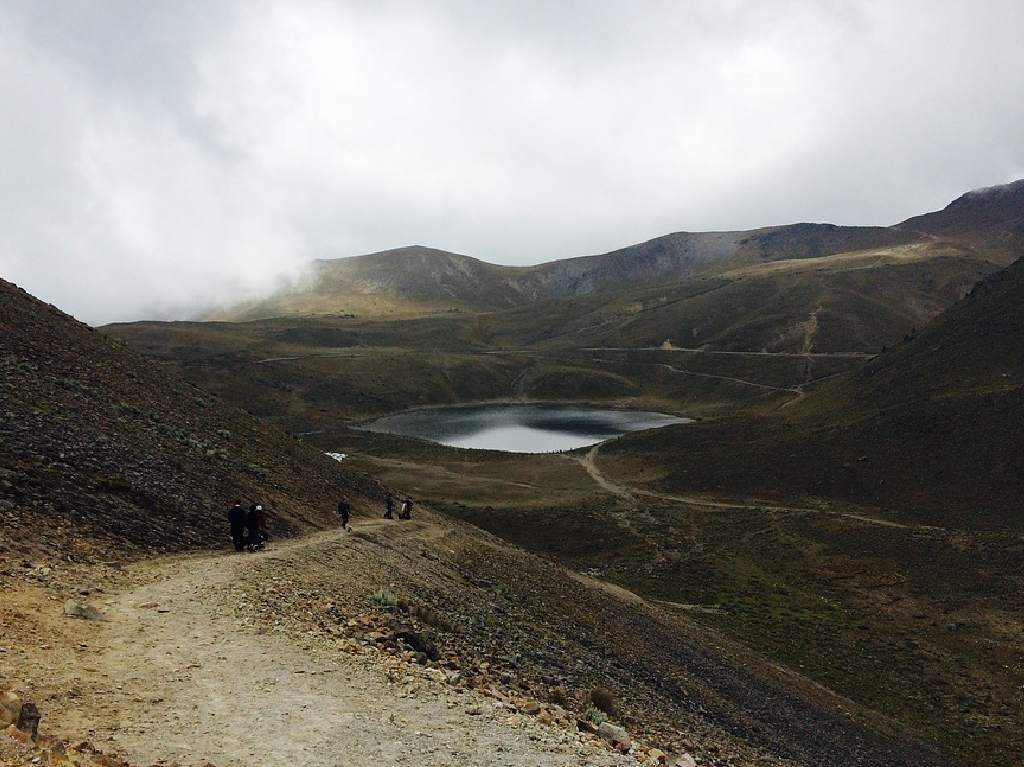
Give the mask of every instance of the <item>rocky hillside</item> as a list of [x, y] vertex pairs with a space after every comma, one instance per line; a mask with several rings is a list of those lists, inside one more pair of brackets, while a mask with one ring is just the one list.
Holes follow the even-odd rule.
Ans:
[[347, 314], [378, 315], [454, 311], [494, 311], [554, 299], [678, 282], [731, 269], [755, 267], [781, 261], [817, 259], [916, 245], [922, 248], [915, 258], [947, 256], [952, 246], [959, 255], [1002, 266], [1024, 253], [1021, 223], [1024, 212], [1023, 182], [967, 194], [950, 204], [944, 211], [913, 218], [893, 227], [858, 227], [805, 223], [734, 232], [677, 232], [604, 254], [559, 260], [530, 267], [497, 266], [478, 259], [421, 246], [413, 246], [361, 256], [315, 262], [309, 275], [297, 285], [259, 302], [225, 308], [211, 314], [210, 319], [240, 320], [284, 316]]
[[779, 495], [793, 493], [850, 500], [885, 508], [892, 514], [955, 527], [1024, 528], [1018, 501], [1024, 491], [1024, 464], [1018, 447], [1024, 431], [1024, 260], [986, 278], [934, 322], [861, 367], [769, 418], [738, 418], [624, 438], [609, 447], [611, 453], [647, 454], [670, 469], [663, 483], [665, 487]]
[[1024, 248], [1024, 179], [1007, 184], [975, 190], [962, 195], [942, 210], [909, 219], [900, 225], [901, 229], [923, 232], [932, 236], [949, 239], [967, 244], [984, 254], [994, 254], [1015, 253], [1019, 256]]
[[6, 533], [0, 541], [0, 557], [32, 556], [64, 559], [88, 556], [95, 546], [147, 552], [226, 543], [225, 510], [236, 497], [260, 500], [271, 508], [271, 534], [286, 535], [329, 524], [339, 493], [352, 494], [357, 506], [366, 504], [373, 487], [343, 469], [342, 465], [191, 385], [125, 347], [6, 282], [0, 280], [0, 525]]
[[[577, 730], [594, 730], [585, 748], [629, 751], [629, 735], [585, 707], [600, 698], [629, 731], [704, 765], [813, 765], [842, 762], [867, 767], [940, 764], [933, 748], [867, 708], [847, 704], [808, 680], [692, 623], [687, 615], [581, 576], [480, 532], [423, 509], [412, 522], [357, 521], [356, 532], [314, 535], [255, 556], [144, 557], [180, 547], [215, 547], [225, 540], [223, 512], [234, 497], [261, 499], [271, 507], [271, 532], [279, 536], [332, 525], [333, 502], [345, 492], [359, 509], [374, 501], [375, 488], [331, 460], [215, 399], [8, 283], [0, 283], [0, 354], [3, 394], [0, 428], [0, 504], [4, 534], [0, 544], [0, 618], [5, 628], [0, 688], [23, 690], [63, 732], [101, 732], [129, 753], [145, 753], [174, 741], [191, 762], [224, 745], [222, 722], [239, 722], [238, 709], [223, 702], [260, 699], [267, 733], [328, 721], [294, 714], [348, 692], [356, 673], [313, 680], [324, 671], [307, 656], [314, 640], [334, 654], [352, 651], [402, 657], [410, 669], [396, 667], [401, 712], [424, 717], [430, 702], [407, 703], [422, 667], [463, 694], [485, 695], [497, 702], [464, 710], [469, 717], [492, 716], [521, 731], [523, 713]], [[381, 731], [395, 725], [377, 710], [383, 694], [366, 695]], [[648, 746], [632, 754], [646, 765], [662, 763]], [[100, 602], [102, 620], [91, 620], [83, 597]], [[216, 695], [207, 685], [214, 671], [225, 675]], [[341, 735], [363, 730], [346, 719]], [[236, 673], [258, 656], [251, 675]], [[430, 727], [449, 712], [431, 713]], [[275, 738], [265, 748], [287, 751]], [[445, 755], [426, 764], [453, 764]], [[202, 637], [192, 648], [180, 637]], [[120, 559], [139, 559], [125, 571]]]

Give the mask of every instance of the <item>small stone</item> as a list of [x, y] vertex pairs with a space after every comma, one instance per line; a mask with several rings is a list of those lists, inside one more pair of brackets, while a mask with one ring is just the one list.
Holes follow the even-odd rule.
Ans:
[[675, 767], [697, 767], [697, 762], [689, 753], [684, 753], [678, 757], [675, 763]]
[[95, 608], [73, 599], [69, 599], [64, 602], [63, 611], [65, 616], [87, 620], [103, 620], [102, 614]]

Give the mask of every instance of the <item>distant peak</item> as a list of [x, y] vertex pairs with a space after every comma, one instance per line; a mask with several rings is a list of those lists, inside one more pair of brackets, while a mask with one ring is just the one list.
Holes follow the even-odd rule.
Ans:
[[1006, 184], [977, 188], [968, 192], [963, 196], [982, 196], [1008, 194], [1012, 194], [1024, 189], [1024, 179], [1019, 179]]
[[950, 203], [950, 207], [966, 204], [971, 204], [1003, 201], [1010, 198], [1015, 198], [1019, 196], [1024, 196], [1024, 179], [1020, 179], [1010, 183], [980, 188], [969, 191]]

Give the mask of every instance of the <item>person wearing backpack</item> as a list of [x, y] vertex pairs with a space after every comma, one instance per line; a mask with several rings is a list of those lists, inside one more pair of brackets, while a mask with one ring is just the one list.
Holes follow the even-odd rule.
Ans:
[[350, 504], [343, 498], [338, 505], [338, 514], [343, 530], [349, 530], [349, 525], [351, 510]]
[[413, 506], [413, 501], [407, 497], [402, 501], [401, 511], [399, 517], [400, 520], [410, 520]]

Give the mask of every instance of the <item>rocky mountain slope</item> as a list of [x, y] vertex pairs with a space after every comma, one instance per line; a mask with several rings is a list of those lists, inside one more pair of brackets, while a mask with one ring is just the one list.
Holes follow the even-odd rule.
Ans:
[[991, 254], [1000, 259], [1000, 254], [1013, 253], [1020, 254], [1024, 243], [1024, 178], [1008, 184], [975, 190], [962, 195], [940, 211], [926, 214], [909, 219], [899, 226], [903, 229], [923, 232], [936, 237], [945, 238], [966, 244], [983, 254]]
[[770, 494], [790, 493], [843, 498], [882, 507], [918, 520], [957, 526], [1023, 529], [1017, 502], [1024, 490], [1024, 463], [1018, 446], [1024, 431], [1024, 260], [985, 279], [934, 322], [863, 366], [766, 419], [739, 418], [621, 439], [610, 451], [650, 455], [671, 469], [662, 483], [667, 487], [695, 489], [719, 488]]
[[54, 559], [85, 557], [97, 546], [141, 553], [207, 545], [221, 545], [226, 541], [225, 512], [235, 498], [258, 499], [271, 508], [271, 533], [282, 535], [304, 532], [329, 523], [339, 494], [350, 493], [358, 506], [367, 504], [375, 488], [331, 459], [190, 384], [100, 333], [0, 280], [0, 523], [6, 533], [0, 541], [0, 557], [22, 554]]
[[891, 227], [860, 227], [805, 223], [734, 232], [677, 232], [604, 254], [559, 260], [530, 267], [499, 266], [470, 257], [416, 245], [357, 257], [317, 261], [300, 283], [258, 302], [225, 308], [210, 314], [209, 318], [233, 320], [346, 313], [373, 315], [420, 313], [432, 311], [494, 311], [546, 300], [677, 282], [740, 267], [757, 267], [779, 261], [814, 259], [918, 245], [918, 259], [932, 255], [946, 255], [953, 246], [959, 255], [1002, 266], [1024, 253], [1024, 237], [1020, 234], [1023, 181], [967, 194], [940, 212], [917, 217]]
[[[870, 709], [852, 704], [723, 637], [712, 635], [676, 609], [630, 597], [460, 523], [423, 509], [412, 522], [384, 524], [361, 517], [353, 534], [330, 532], [283, 544], [282, 537], [331, 525], [333, 502], [345, 492], [364, 513], [380, 502], [378, 486], [198, 389], [5, 282], [0, 285], [0, 383], [3, 387], [0, 500], [5, 535], [0, 543], [0, 620], [4, 624], [0, 685], [40, 704], [46, 730], [103, 732], [129, 761], [185, 757], [201, 763], [215, 753], [234, 766], [261, 746], [243, 733], [225, 750], [221, 719], [235, 730], [261, 716], [256, 735], [328, 728], [340, 739], [373, 754], [399, 717], [387, 719], [380, 697], [390, 693], [406, 701], [391, 708], [404, 716], [440, 716], [448, 707], [423, 685], [433, 681], [454, 687], [447, 694], [472, 696], [465, 710], [423, 727], [431, 739], [458, 736], [459, 749], [510, 748], [509, 765], [544, 763], [527, 740], [609, 764], [621, 763], [615, 749], [647, 764], [660, 763], [652, 747], [694, 752], [702, 765], [815, 765], [840, 761], [866, 767], [940, 764], [933, 747]], [[268, 502], [275, 539], [265, 554], [153, 557], [173, 549], [223, 547], [224, 509], [236, 495]], [[288, 764], [307, 749], [307, 739], [274, 737], [271, 764]], [[346, 665], [345, 653], [373, 654], [402, 685], [389, 690], [377, 670]], [[605, 687], [616, 729], [603, 736], [586, 704], [605, 697]], [[460, 763], [448, 747], [420, 751], [416, 764]], [[373, 716], [370, 740], [344, 740], [357, 716]], [[333, 719], [308, 708], [332, 701], [351, 707], [352, 718]], [[52, 752], [18, 751], [17, 759], [66, 763]], [[338, 687], [348, 678], [376, 691], [361, 699]], [[318, 751], [306, 763], [338, 763], [337, 754]], [[240, 709], [234, 695], [259, 701], [259, 713]], [[326, 667], [343, 671], [328, 680], [312, 679]], [[620, 723], [647, 745], [633, 749]], [[485, 715], [487, 725], [470, 725], [465, 718]], [[67, 753], [89, 751], [50, 742]]]

